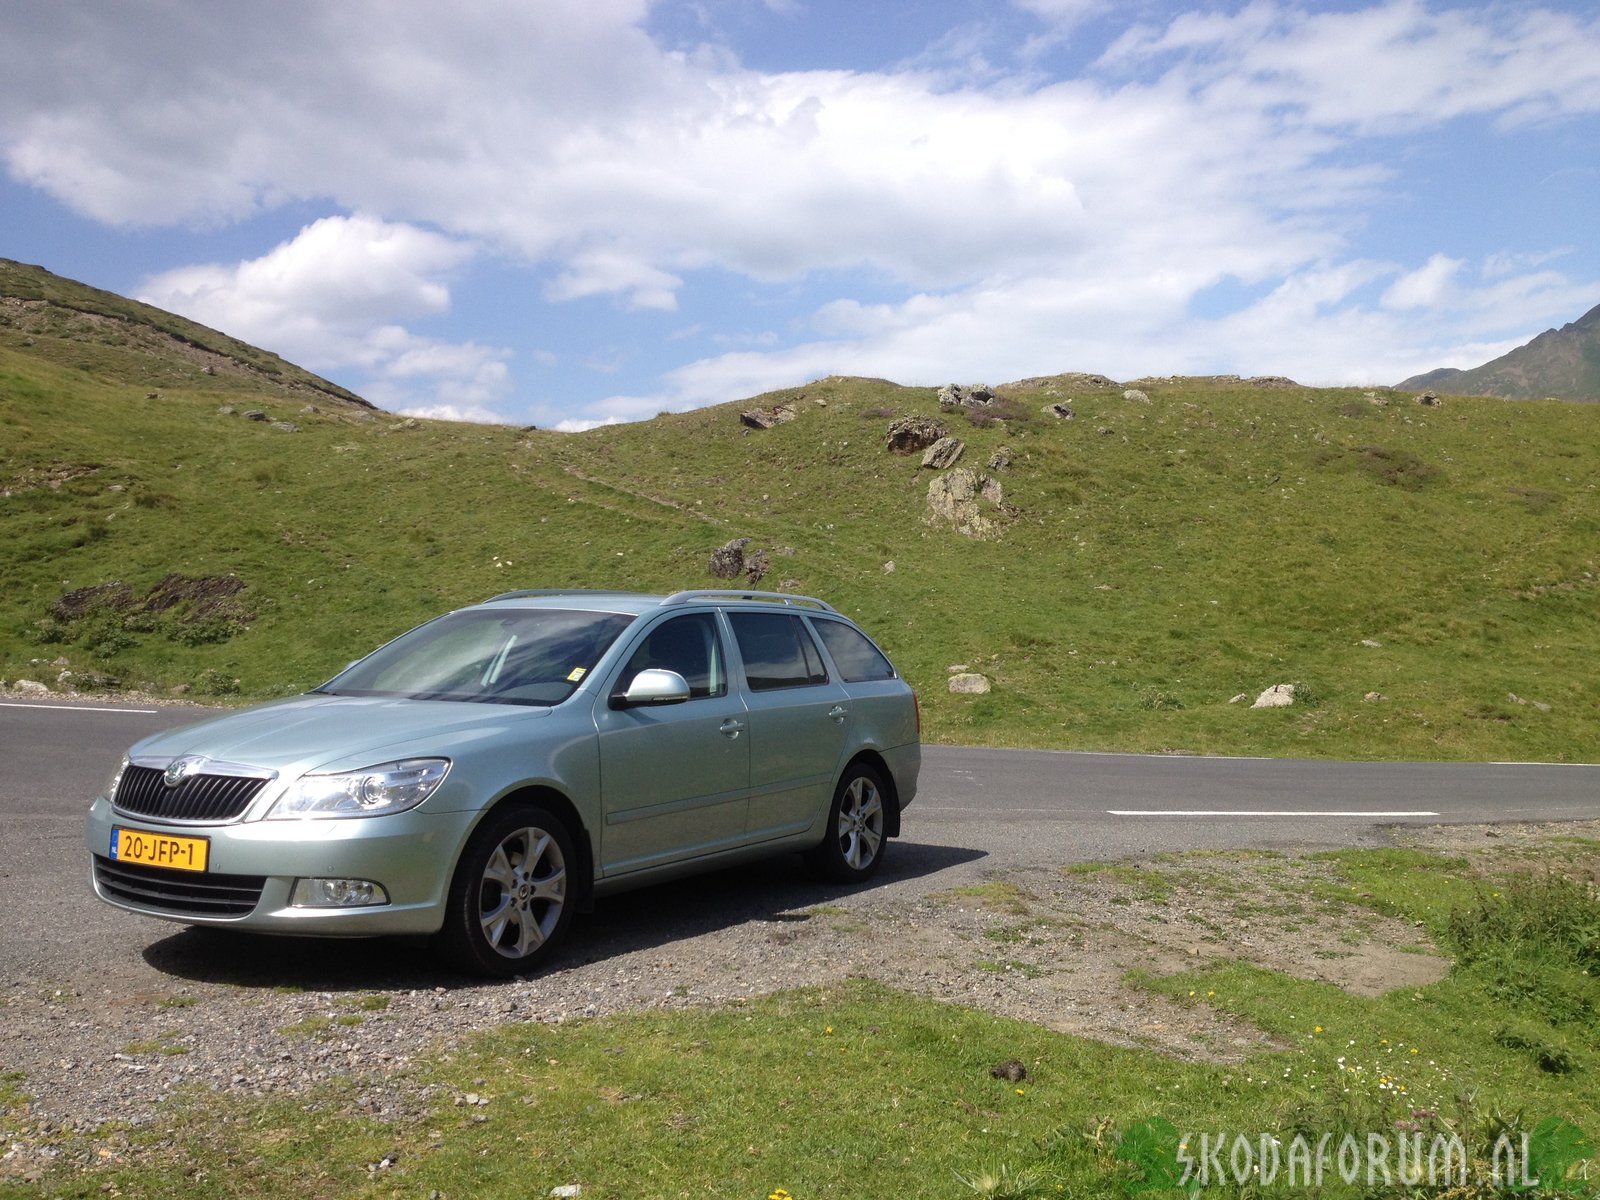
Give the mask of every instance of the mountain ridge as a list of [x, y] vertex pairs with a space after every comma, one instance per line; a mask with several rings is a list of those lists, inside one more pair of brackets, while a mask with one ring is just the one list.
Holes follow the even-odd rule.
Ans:
[[141, 381], [153, 386], [180, 386], [206, 376], [215, 378], [244, 377], [281, 389], [317, 394], [325, 400], [369, 411], [381, 411], [361, 396], [265, 350], [166, 310], [58, 275], [41, 266], [0, 258], [0, 327], [8, 327], [30, 342], [37, 355], [69, 365], [84, 365], [84, 346], [140, 354], [152, 363], [165, 361], [166, 371], [147, 372]]
[[1586, 403], [1600, 402], [1600, 304], [1575, 321], [1539, 334], [1524, 345], [1473, 369], [1441, 368], [1411, 377], [1396, 385], [1401, 390], [1434, 389], [1465, 395], [1481, 395], [1512, 399], [1557, 398]]

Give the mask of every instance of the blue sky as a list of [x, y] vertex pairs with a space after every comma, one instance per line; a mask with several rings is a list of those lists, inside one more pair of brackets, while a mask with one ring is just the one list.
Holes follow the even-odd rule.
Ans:
[[134, 0], [112, 5], [10, 0], [0, 8], [0, 254], [158, 304], [275, 351], [395, 411], [570, 428], [723, 402], [838, 372], [930, 385], [1088, 370], [1113, 375], [1284, 374], [1306, 383], [1388, 383], [1440, 365], [1474, 366], [1600, 304], [1600, 13], [1585, 3], [1158, 3], [1141, 0], [936, 0], [916, 4], [836, 0], [340, 0]]

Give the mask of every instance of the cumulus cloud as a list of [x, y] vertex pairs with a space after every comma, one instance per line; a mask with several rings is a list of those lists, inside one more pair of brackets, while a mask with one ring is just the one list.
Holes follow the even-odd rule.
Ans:
[[[747, 69], [728, 46], [669, 51], [648, 36], [649, 0], [483, 0], [447, 7], [423, 0], [143, 2], [88, 10], [50, 0], [12, 0], [0, 49], [0, 151], [10, 175], [109, 225], [225, 224], [293, 200], [339, 213], [252, 262], [175, 269], [147, 282], [150, 298], [312, 363], [349, 364], [368, 374], [379, 394], [484, 414], [515, 388], [504, 350], [431, 341], [407, 329], [448, 306], [450, 273], [475, 252], [525, 269], [529, 291], [558, 306], [605, 298], [637, 322], [689, 309], [684, 297], [706, 279], [735, 280], [768, 299], [787, 289], [826, 292], [737, 351], [662, 367], [655, 388], [629, 387], [580, 421], [723, 400], [835, 370], [918, 381], [1031, 374], [1079, 366], [1116, 373], [1241, 367], [1329, 379], [1425, 359], [1466, 343], [1434, 318], [1447, 312], [1500, 335], [1593, 287], [1542, 268], [1513, 246], [1474, 276], [1465, 251], [1440, 240], [1401, 263], [1359, 248], [1362, 226], [1396, 181], [1392, 139], [1461, 120], [1514, 129], [1600, 112], [1600, 22], [1593, 14], [1522, 6], [1447, 8], [1405, 0], [1323, 10], [1266, 0], [1224, 10], [1131, 6], [1160, 17], [1129, 29], [1086, 72], [1045, 80], [1031, 63], [960, 82], [914, 59], [885, 71]], [[1017, 58], [1130, 10], [1101, 0], [1015, 0], [1040, 26]], [[1251, 297], [1225, 318], [1194, 316], [1195, 297], [1229, 280]], [[608, 345], [562, 354], [571, 363], [639, 358]]]
[[493, 402], [504, 395], [510, 382], [504, 351], [473, 344], [449, 344], [409, 332], [398, 320], [443, 313], [451, 304], [447, 275], [473, 255], [470, 246], [427, 230], [358, 215], [320, 219], [261, 257], [233, 265], [207, 264], [182, 267], [150, 277], [138, 289], [139, 298], [242, 338], [321, 372], [359, 369], [366, 397], [391, 410], [494, 420]]
[[1464, 260], [1452, 258], [1442, 254], [1434, 254], [1423, 267], [1404, 275], [1393, 283], [1382, 296], [1381, 303], [1386, 308], [1399, 309], [1435, 308], [1446, 302], [1453, 294], [1456, 277], [1465, 265]]

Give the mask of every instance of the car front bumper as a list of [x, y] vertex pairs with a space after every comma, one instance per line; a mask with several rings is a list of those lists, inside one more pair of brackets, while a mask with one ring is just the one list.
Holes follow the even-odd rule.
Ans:
[[[368, 818], [241, 822], [217, 825], [173, 824], [117, 813], [103, 796], [91, 806], [86, 832], [94, 891], [106, 903], [148, 916], [190, 924], [320, 936], [354, 936], [433, 933], [442, 926], [451, 871], [477, 813], [427, 811], [426, 806], [403, 813]], [[204, 838], [208, 843], [206, 870], [194, 872], [115, 862], [110, 855], [114, 828], [164, 837]], [[349, 907], [311, 907], [291, 903], [296, 882], [307, 878], [367, 880], [383, 887], [388, 903]]]

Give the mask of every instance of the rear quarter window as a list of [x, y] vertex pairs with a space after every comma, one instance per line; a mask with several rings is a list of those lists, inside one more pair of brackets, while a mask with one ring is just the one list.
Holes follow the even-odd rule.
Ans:
[[888, 660], [867, 637], [854, 627], [837, 621], [817, 619], [813, 623], [835, 664], [844, 682], [863, 682], [896, 678], [896, 672]]

